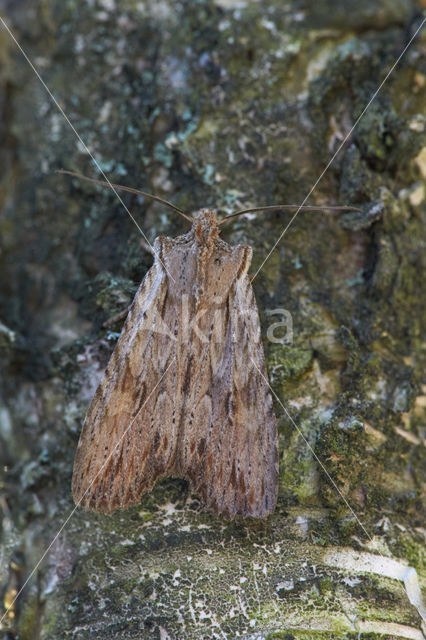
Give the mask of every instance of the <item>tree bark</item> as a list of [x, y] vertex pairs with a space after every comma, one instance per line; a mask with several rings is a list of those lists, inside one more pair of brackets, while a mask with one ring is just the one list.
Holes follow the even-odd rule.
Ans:
[[[1, 515], [0, 584], [5, 615], [1, 624], [5, 638], [73, 639], [346, 638], [422, 638], [425, 520], [422, 510], [425, 430], [425, 222], [426, 134], [425, 31], [420, 32], [393, 68], [423, 20], [420, 5], [406, 0], [283, 2], [222, 0], [193, 2], [109, 0], [90, 2], [28, 1], [2, 4], [3, 18], [75, 128], [74, 132], [3, 25], [0, 34], [1, 73], [0, 356], [0, 501]], [[226, 520], [205, 512], [181, 480], [164, 480], [136, 507], [109, 517], [74, 509], [70, 488], [74, 452], [85, 413], [119, 334], [121, 322], [106, 328], [104, 322], [127, 307], [153, 259], [140, 244], [140, 232], [112, 191], [55, 174], [60, 168], [100, 178], [76, 132], [110, 180], [157, 194], [189, 212], [208, 206], [225, 213], [252, 206], [300, 203], [359, 206], [360, 212], [290, 214], [271, 211], [239, 218], [222, 227], [224, 240], [253, 246], [253, 283], [261, 316], [265, 351], [280, 433], [280, 490], [276, 512], [264, 521]], [[122, 199], [150, 241], [160, 234], [173, 237], [188, 230], [184, 220], [159, 204], [123, 193]], [[279, 318], [284, 321], [280, 342], [270, 342], [267, 331]]]

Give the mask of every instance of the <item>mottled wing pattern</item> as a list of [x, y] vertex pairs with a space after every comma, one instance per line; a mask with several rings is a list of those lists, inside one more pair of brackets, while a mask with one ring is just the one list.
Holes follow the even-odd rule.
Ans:
[[106, 513], [138, 503], [143, 494], [151, 490], [157, 479], [166, 476], [185, 477], [210, 509], [230, 517], [238, 515], [264, 517], [273, 510], [276, 502], [278, 470], [276, 425], [266, 373], [257, 307], [247, 271], [251, 260], [251, 249], [247, 247], [232, 247], [217, 239], [212, 252], [207, 245], [196, 243], [192, 232], [176, 239], [158, 238], [155, 243], [157, 259], [140, 286], [118, 342], [85, 420], [75, 459], [73, 479], [73, 493], [76, 503]]
[[[173, 312], [167, 302], [167, 278], [160, 261], [156, 259], [154, 264], [145, 277], [136, 295], [118, 342], [106, 370], [104, 379], [99, 386], [85, 420], [75, 458], [72, 489], [75, 502], [94, 510], [109, 513], [118, 508], [125, 508], [134, 503], [139, 503], [142, 495], [151, 489], [158, 478], [168, 474], [176, 451], [175, 407], [174, 391], [176, 382], [176, 342], [164, 322], [164, 314]], [[158, 251], [161, 244], [157, 241], [153, 247]]]
[[277, 432], [272, 400], [266, 373], [257, 306], [247, 270], [251, 260], [251, 250], [247, 247], [234, 247], [244, 251], [240, 271], [234, 281], [222, 306], [222, 325], [214, 340], [214, 317], [203, 316], [205, 328], [209, 328], [210, 340], [206, 343], [192, 339], [192, 360], [198, 363], [196, 380], [183, 401], [184, 415], [183, 438], [179, 438], [180, 472], [187, 477], [194, 492], [200, 495], [210, 510], [232, 517], [237, 515], [263, 517], [274, 509], [277, 495], [278, 469]]

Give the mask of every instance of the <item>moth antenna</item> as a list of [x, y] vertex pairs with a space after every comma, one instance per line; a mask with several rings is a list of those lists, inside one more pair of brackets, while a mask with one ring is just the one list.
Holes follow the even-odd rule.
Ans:
[[125, 191], [155, 200], [172, 209], [182, 216], [192, 224], [194, 220], [182, 210], [168, 201], [149, 193], [132, 188], [117, 184], [99, 180], [86, 177], [86, 176], [73, 172], [65, 170], [56, 170], [56, 173], [65, 174], [96, 184], [103, 186], [112, 187], [116, 189]]
[[301, 206], [297, 205], [271, 205], [267, 206], [264, 206], [246, 209], [230, 214], [221, 220], [218, 224], [220, 225], [230, 219], [243, 214], [271, 210], [301, 210], [322, 211], [326, 210], [339, 211], [356, 211], [361, 212], [361, 209], [350, 206], [330, 206], [326, 205], [322, 206], [306, 205]]

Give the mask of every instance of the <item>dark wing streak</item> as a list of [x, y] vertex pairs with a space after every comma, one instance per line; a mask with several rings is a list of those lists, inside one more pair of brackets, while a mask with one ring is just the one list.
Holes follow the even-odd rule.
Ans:
[[[216, 451], [216, 457], [210, 495], [211, 503], [218, 488], [222, 488], [220, 497], [216, 495], [219, 509], [228, 515], [239, 514], [257, 516], [264, 516], [275, 507], [277, 481], [276, 470], [276, 433], [274, 414], [268, 415], [270, 396], [266, 381], [266, 371], [260, 337], [260, 328], [253, 292], [248, 276], [244, 275], [235, 284], [232, 293], [231, 321], [228, 325], [230, 331], [238, 330], [236, 343], [228, 353], [231, 360], [231, 390], [234, 403], [234, 426], [229, 433], [229, 421], [220, 426], [220, 435]], [[230, 452], [225, 465], [222, 459], [222, 450]], [[242, 423], [235, 424], [240, 410]], [[246, 465], [240, 465], [247, 454]], [[264, 371], [265, 381], [261, 376]], [[239, 466], [241, 471], [236, 475]]]
[[[154, 446], [150, 451], [150, 466], [153, 470], [155, 481], [160, 478], [168, 475], [172, 475], [173, 463], [175, 456], [177, 441], [177, 426], [172, 419], [174, 407], [178, 399], [176, 393], [176, 382], [177, 378], [176, 361], [176, 353], [175, 349], [171, 349], [162, 365], [170, 375], [174, 376], [173, 382], [169, 381], [169, 376], [164, 376], [161, 381], [159, 390], [154, 402], [154, 409], [152, 413], [152, 424], [154, 439]], [[173, 442], [175, 443], [174, 448], [170, 446]], [[167, 445], [165, 445], [165, 438], [167, 438]]]
[[[194, 490], [202, 493], [207, 506], [207, 507], [211, 507], [211, 500], [216, 463], [211, 478], [207, 478], [209, 483], [209, 487], [208, 489], [205, 480], [206, 470], [208, 471], [207, 465], [209, 460], [208, 459], [210, 453], [209, 446], [212, 440], [212, 433], [217, 430], [216, 425], [215, 418], [218, 412], [213, 406], [208, 426], [205, 433], [205, 445], [199, 463], [200, 474], [197, 480], [194, 484]], [[226, 307], [225, 308], [228, 312], [226, 316], [229, 318], [229, 298], [225, 302]], [[213, 380], [210, 386], [212, 395], [214, 395], [214, 384]], [[226, 421], [219, 430], [219, 437], [226, 425]], [[226, 340], [224, 340], [223, 354], [227, 352], [226, 345]], [[220, 369], [222, 370], [224, 360], [222, 355], [221, 365]], [[215, 362], [218, 362], [217, 356], [215, 353]], [[201, 475], [204, 471], [204, 483], [202, 475]], [[229, 337], [228, 332], [224, 337]]]
[[[241, 356], [245, 346], [244, 339], [247, 335], [247, 328], [244, 310], [240, 307], [238, 298], [235, 290], [242, 282], [236, 282], [232, 292], [232, 310], [230, 316], [233, 320], [231, 324], [231, 335], [238, 335], [238, 340], [232, 342], [232, 348], [230, 356], [230, 366], [231, 374], [230, 378], [231, 396], [235, 413], [232, 422], [232, 431], [229, 435], [228, 457], [226, 466], [222, 473], [223, 479], [223, 489], [221, 505], [224, 510], [230, 513], [245, 511], [247, 507], [247, 494], [240, 495], [240, 484], [241, 462], [243, 451], [239, 445], [246, 432], [240, 433], [237, 427], [236, 417], [241, 409], [241, 401], [234, 382], [240, 374], [239, 369], [242, 365]], [[244, 438], [245, 451], [248, 447], [248, 438]], [[246, 425], [238, 424], [239, 429], [245, 429]], [[237, 502], [243, 503], [238, 507]], [[224, 506], [227, 499], [228, 505]]]
[[[117, 485], [117, 478], [129, 479], [130, 458], [129, 453], [131, 445], [135, 446], [136, 440], [131, 432], [138, 416], [148, 401], [149, 396], [140, 408], [136, 410], [136, 414], [129, 414], [130, 421], [122, 436], [113, 447], [111, 454], [111, 467], [109, 475], [109, 483], [107, 477], [102, 478], [102, 483], [110, 484], [107, 489], [105, 485], [103, 492], [100, 490], [99, 500], [103, 499], [102, 493], [110, 496], [109, 509], [129, 503], [126, 499], [125, 490], [128, 494], [132, 487], [124, 481], [114, 489], [114, 484]], [[122, 344], [128, 349], [120, 349], [117, 345], [113, 355], [117, 352], [115, 368], [118, 372], [116, 376], [116, 383], [121, 385], [130, 363], [126, 362], [127, 354], [133, 346], [140, 328], [140, 321], [143, 316], [143, 306], [139, 307], [139, 302], [145, 300], [146, 295], [145, 288], [142, 283], [140, 289], [137, 293], [126, 323], [122, 331], [123, 336], [130, 334], [127, 344]], [[154, 337], [154, 332], [150, 331], [142, 351], [140, 360], [141, 366], [144, 361], [144, 357], [150, 348]], [[136, 406], [140, 406], [140, 396], [144, 387], [141, 383], [142, 372], [136, 382], [138, 391], [134, 398]], [[154, 314], [151, 325], [155, 325], [159, 310], [160, 303], [152, 307]], [[167, 292], [162, 286], [158, 303], [163, 299], [163, 307]], [[137, 438], [137, 447], [141, 450], [141, 439]], [[139, 469], [136, 464], [135, 471], [138, 476]], [[132, 490], [136, 489], [136, 479]], [[115, 390], [110, 393], [110, 398]], [[120, 491], [121, 496], [117, 495]], [[134, 499], [138, 498], [135, 494]]]
[[[233, 337], [238, 329], [237, 323], [240, 316], [240, 311], [235, 295], [235, 280], [225, 303], [226, 319], [226, 329], [221, 351], [220, 364], [213, 380], [206, 385], [211, 391], [214, 402], [212, 417], [208, 425], [204, 425], [206, 446], [198, 463], [199, 472], [195, 478], [193, 468], [189, 475], [194, 490], [199, 491], [204, 498], [208, 507], [218, 511], [222, 511], [230, 515], [235, 515], [233, 508], [237, 497], [233, 495], [233, 505], [224, 504], [226, 494], [230, 492], [228, 485], [233, 474], [235, 487], [236, 481], [236, 471], [234, 465], [230, 466], [235, 450], [232, 444], [238, 440], [235, 436], [236, 428], [236, 421], [232, 415], [238, 403], [234, 401], [234, 408], [229, 401], [236, 394], [233, 387], [235, 358], [235, 351], [239, 346], [234, 344]], [[203, 358], [204, 362], [203, 369], [209, 364], [208, 372], [219, 363], [218, 354], [214, 352], [215, 346], [209, 342], [208, 351], [204, 350]], [[203, 383], [203, 378], [198, 376], [197, 396]], [[203, 472], [207, 482], [203, 482], [200, 476]], [[227, 460], [223, 460], [222, 451], [227, 455]], [[241, 464], [241, 460], [238, 456], [237, 469]], [[202, 424], [197, 430], [202, 434]], [[194, 405], [199, 401], [196, 396]], [[242, 275], [238, 274], [236, 280]]]
[[[131, 433], [130, 426], [127, 430], [125, 438], [126, 442], [126, 453], [124, 457], [125, 464], [124, 471], [124, 477], [128, 477], [128, 472], [131, 471], [131, 465], [133, 464], [135, 468], [135, 475], [133, 489], [133, 501], [137, 501], [138, 497], [137, 490], [139, 475], [139, 465], [135, 463], [135, 453], [134, 449], [137, 448], [140, 455], [143, 449], [143, 445], [142, 441], [143, 437], [141, 428], [139, 428], [136, 436]], [[139, 391], [135, 397], [136, 412], [131, 417], [131, 422], [132, 428], [138, 427], [137, 420], [140, 416], [142, 410], [148, 402], [149, 396], [138, 410], [141, 394], [145, 387], [142, 373], [138, 378], [136, 382]], [[165, 309], [167, 302], [167, 288], [162, 298], [155, 307], [155, 314], [152, 320], [152, 327], [156, 325], [158, 317], [163, 318]], [[151, 359], [147, 356], [152, 349], [153, 342], [157, 339], [155, 331], [151, 331], [143, 351], [141, 360], [147, 360], [147, 365], [152, 364]], [[164, 369], [164, 374], [160, 379], [156, 388], [157, 394], [161, 394], [161, 388], [164, 384], [164, 380], [169, 367], [167, 365]], [[123, 482], [122, 487], [122, 498], [125, 503], [124, 496], [125, 485]], [[151, 422], [153, 418], [153, 414], [151, 414]], [[128, 453], [132, 449], [131, 454]], [[151, 431], [151, 434], [156, 432]]]
[[[123, 361], [133, 341], [138, 318], [140, 293], [154, 285], [156, 280], [156, 274], [155, 269], [148, 272], [141, 284], [122, 329], [121, 335], [108, 364], [104, 377], [97, 390], [85, 420], [78, 445], [74, 467], [73, 488], [74, 497], [80, 493], [80, 489], [77, 484], [77, 471], [84, 467], [80, 475], [84, 475], [89, 480], [89, 486], [84, 493], [83, 505], [95, 501], [101, 497], [101, 487], [105, 479], [99, 477], [101, 474], [98, 463], [101, 446], [104, 446], [103, 459], [107, 458], [108, 463], [104, 463], [101, 467], [104, 471], [106, 466], [112, 467], [114, 463], [113, 458], [118, 452], [117, 444], [113, 449], [110, 456], [104, 453], [107, 449], [102, 426], [102, 422], [108, 412], [108, 404], [111, 399], [112, 391], [120, 382], [120, 376], [123, 372]], [[114, 477], [114, 473], [110, 473], [110, 490]], [[94, 488], [93, 496], [89, 492], [89, 488]], [[97, 479], [98, 481], [97, 488], [92, 487]], [[91, 443], [86, 441], [91, 433]], [[89, 464], [87, 467], [87, 458], [89, 458]]]
[[[244, 296], [238, 296], [237, 291], [243, 281], [249, 283], [248, 276], [243, 272], [244, 262], [230, 290], [227, 302], [229, 310], [229, 320], [227, 326], [227, 339], [224, 343], [224, 355], [227, 359], [226, 369], [228, 373], [226, 382], [228, 391], [225, 395], [230, 405], [224, 412], [225, 419], [220, 427], [212, 480], [210, 487], [210, 499], [216, 499], [218, 509], [231, 516], [237, 513], [244, 513], [247, 509], [247, 495], [238, 496], [242, 454], [238, 439], [246, 434], [245, 425], [237, 424], [237, 416], [240, 409], [240, 393], [236, 392], [235, 380], [241, 375], [240, 367], [244, 365], [240, 356], [248, 336], [246, 325], [245, 310], [247, 302]], [[222, 491], [220, 496], [214, 497], [218, 487], [223, 487]], [[222, 450], [228, 453], [226, 463], [223, 459]], [[244, 504], [236, 509], [238, 499]], [[248, 438], [245, 438], [245, 450], [248, 446]], [[245, 431], [239, 433], [237, 426]], [[228, 428], [232, 423], [232, 431]]]
[[244, 300], [250, 309], [255, 309], [256, 313], [248, 317], [247, 326], [247, 335], [248, 357], [253, 366], [253, 374], [256, 380], [256, 388], [257, 402], [262, 411], [262, 424], [258, 426], [257, 438], [262, 448], [262, 456], [258, 456], [258, 472], [252, 475], [260, 481], [261, 499], [259, 506], [264, 514], [272, 511], [276, 503], [278, 483], [278, 462], [277, 433], [271, 393], [270, 391], [260, 334], [260, 324], [257, 314], [257, 308], [251, 283], [248, 276], [244, 292], [241, 288], [237, 293], [238, 297], [241, 293], [240, 304]]
[[[151, 397], [144, 415], [140, 414], [135, 424], [138, 428], [139, 465], [137, 465], [138, 473], [139, 489], [135, 481], [135, 497], [134, 502], [138, 502], [142, 494], [150, 490], [158, 479], [165, 476], [172, 475], [173, 464], [171, 462], [175, 456], [176, 444], [176, 427], [172, 418], [175, 404], [178, 400], [176, 393], [176, 341], [162, 334], [154, 336], [153, 332], [151, 339], [151, 347], [155, 347], [156, 351], [152, 354], [152, 348], [147, 358], [151, 364], [159, 363], [162, 374], [157, 386], [155, 396]], [[162, 306], [158, 305], [158, 311], [157, 315], [163, 323], [164, 327], [169, 328], [167, 320], [172, 322], [175, 316], [175, 309], [170, 301], [166, 290]], [[149, 433], [150, 443], [149, 449], [145, 442]], [[143, 469], [139, 468], [143, 462]]]
[[[171, 362], [166, 369], [162, 377], [157, 384], [151, 391], [145, 401], [135, 414], [119, 441], [115, 444], [114, 448], [109, 457], [113, 457], [115, 452], [119, 452], [122, 456], [124, 448], [124, 443], [126, 443], [126, 453], [124, 457], [129, 456], [130, 445], [134, 448], [134, 442], [130, 440], [130, 432], [136, 421], [150, 398], [162, 383], [170, 367], [172, 366], [173, 362]], [[122, 500], [118, 502], [120, 506], [125, 502], [126, 506], [132, 503], [132, 500], [125, 500], [124, 489], [125, 486], [123, 482], [121, 485], [121, 496]], [[112, 473], [110, 479], [110, 488], [112, 491], [112, 484], [114, 480], [114, 473]], [[134, 501], [139, 501], [140, 496], [133, 493]], [[126, 489], [129, 493], [130, 486]], [[100, 474], [103, 468], [97, 473]], [[127, 477], [125, 473], [123, 477]], [[117, 464], [116, 460], [115, 464]]]
[[[222, 404], [216, 406], [206, 434], [206, 446], [200, 466], [201, 470], [206, 468], [206, 461], [210, 455], [214, 457], [214, 462], [208, 482], [207, 494], [205, 498], [208, 507], [219, 511], [223, 511], [225, 494], [227, 490], [226, 475], [229, 479], [232, 470], [226, 473], [230, 466], [230, 461], [234, 452], [232, 448], [232, 442], [235, 431], [235, 419], [232, 417], [232, 434], [229, 429], [231, 405], [224, 408]], [[222, 359], [220, 369], [226, 371], [226, 377], [219, 376], [212, 382], [213, 397], [217, 400], [221, 398], [228, 401], [232, 395], [233, 385], [232, 387], [234, 373], [233, 368], [235, 344], [232, 338], [235, 327], [233, 325], [235, 298], [231, 290], [226, 303], [229, 309], [229, 319], [223, 344]], [[225, 464], [222, 458], [222, 450], [227, 451], [229, 455]], [[222, 486], [224, 488], [218, 496]], [[220, 418], [223, 413], [223, 419]], [[225, 512], [229, 511], [225, 508]]]
[[[188, 455], [189, 439], [187, 436], [191, 429], [193, 417], [200, 402], [204, 397], [204, 393], [200, 399], [200, 392], [204, 386], [211, 389], [211, 384], [205, 385], [204, 377], [209, 375], [209, 366], [210, 362], [208, 357], [210, 348], [210, 340], [213, 328], [211, 327], [207, 336], [207, 342], [203, 345], [201, 354], [195, 351], [199, 341], [198, 337], [193, 336], [191, 343], [193, 346], [192, 354], [194, 360], [198, 363], [200, 367], [197, 371], [196, 385], [193, 394], [189, 395], [188, 402], [184, 396], [182, 404], [182, 436], [183, 451], [180, 453], [181, 467], [184, 471], [191, 465], [188, 462]], [[198, 433], [198, 440], [202, 434]]]
[[[256, 504], [259, 508], [259, 502], [258, 495], [260, 489], [259, 485], [265, 469], [267, 469], [270, 462], [265, 457], [265, 450], [263, 450], [262, 455], [256, 455], [256, 451], [248, 452], [249, 466], [246, 489], [249, 495], [252, 488], [256, 497]], [[247, 365], [253, 369], [253, 361], [257, 356], [255, 353], [256, 346], [259, 350], [259, 337], [253, 334], [250, 316], [246, 319], [244, 315], [244, 333], [247, 337], [246, 346], [246, 350]], [[257, 306], [255, 300], [254, 293], [249, 279], [247, 275], [244, 285], [244, 291], [241, 290], [240, 305], [243, 299], [248, 309], [255, 309], [257, 314]], [[263, 413], [263, 398], [261, 393], [259, 393], [259, 379], [256, 385], [252, 379], [248, 381], [248, 385], [252, 385], [257, 387], [256, 399], [259, 410]], [[257, 426], [257, 434], [261, 428], [265, 437], [265, 423]], [[252, 446], [259, 443], [253, 438]], [[258, 379], [258, 371], [254, 370], [254, 374]], [[256, 326], [261, 326], [258, 322]], [[257, 440], [260, 438], [258, 434]], [[237, 293], [237, 299], [239, 298]]]
[[[76, 502], [101, 511], [111, 511], [117, 506], [123, 506], [124, 486], [118, 483], [116, 475], [125, 449], [129, 450], [134, 441], [126, 431], [129, 423], [123, 424], [127, 416], [122, 414], [121, 407], [127, 408], [136, 398], [135, 406], [142, 390], [143, 375], [150, 384], [150, 397], [155, 387], [155, 380], [149, 379], [145, 358], [140, 358], [137, 364], [143, 369], [133, 377], [139, 386], [135, 399], [134, 389], [123, 390], [128, 394], [124, 401], [121, 387], [126, 378], [128, 362], [126, 356], [130, 349], [136, 346], [144, 356], [151, 347], [154, 333], [150, 329], [145, 343], [138, 332], [144, 320], [146, 310], [161, 301], [166, 285], [165, 275], [159, 264], [154, 264], [141, 284], [117, 345], [106, 371], [106, 376], [96, 393], [85, 422], [77, 449], [73, 480], [73, 494]], [[137, 487], [131, 484], [132, 478], [125, 478], [127, 469], [118, 475], [121, 482], [125, 481], [132, 495]], [[144, 434], [136, 440], [144, 440], [148, 446], [152, 446], [152, 437], [148, 430], [144, 430]], [[139, 418], [148, 398], [131, 420], [131, 425]], [[124, 441], [121, 450], [116, 444], [121, 432]], [[110, 452], [105, 464], [105, 448]], [[131, 381], [134, 372], [129, 371]], [[135, 337], [142, 342], [135, 343]], [[133, 472], [138, 468], [134, 464]], [[158, 375], [155, 371], [150, 374]]]
[[[222, 404], [213, 408], [211, 420], [206, 437], [206, 446], [201, 467], [205, 469], [205, 463], [210, 453], [214, 458], [214, 462], [210, 478], [208, 478], [209, 483], [206, 498], [208, 508], [214, 508], [220, 511], [220, 505], [217, 500], [216, 492], [217, 488], [217, 484], [216, 480], [222, 445], [223, 437], [226, 432], [227, 425], [229, 424], [228, 415], [225, 410], [223, 420], [219, 423], [221, 414]], [[226, 371], [228, 380], [221, 378], [213, 382], [212, 387], [216, 387], [212, 391], [214, 397], [218, 399], [222, 397], [224, 399], [228, 398], [226, 391], [229, 384], [232, 384], [232, 362], [233, 352], [232, 331], [229, 331], [229, 321], [227, 325], [228, 330], [225, 336], [221, 365], [221, 369]], [[226, 303], [229, 308], [229, 296]]]
[[[226, 466], [223, 465], [220, 456], [223, 443], [225, 452], [226, 448], [223, 437], [220, 438], [217, 453], [215, 465], [215, 476], [217, 471], [218, 463], [221, 467], [221, 483], [223, 487], [222, 495], [218, 504], [219, 507], [228, 511], [224, 504], [226, 495], [228, 491], [234, 466], [231, 469], [231, 459], [235, 465], [234, 455], [238, 455], [238, 449], [233, 449], [233, 445], [236, 439], [236, 420], [234, 415], [232, 419], [232, 432], [229, 430], [230, 416], [225, 413], [225, 420], [221, 432], [225, 437], [225, 443], [228, 439], [229, 443], [227, 448], [228, 452]], [[231, 372], [229, 383], [231, 389], [231, 393], [230, 397], [233, 401], [232, 405], [235, 415], [237, 407], [236, 396], [234, 392], [235, 388], [233, 383], [234, 379], [235, 350], [240, 347], [231, 340], [232, 348], [229, 353], [229, 368]], [[235, 296], [232, 297], [233, 307], [230, 316], [235, 318]], [[231, 335], [232, 337], [234, 328], [231, 323]], [[238, 467], [241, 461], [238, 456]], [[235, 476], [234, 487], [236, 484], [236, 478]]]

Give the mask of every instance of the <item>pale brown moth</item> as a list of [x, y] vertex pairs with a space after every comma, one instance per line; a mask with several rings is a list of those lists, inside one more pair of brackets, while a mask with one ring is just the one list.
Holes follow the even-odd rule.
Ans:
[[[258, 311], [248, 272], [252, 256], [251, 246], [230, 246], [219, 237], [219, 225], [229, 217], [268, 207], [246, 210], [218, 220], [213, 210], [203, 209], [191, 217], [173, 205], [143, 192], [138, 192], [169, 205], [193, 223], [189, 232], [176, 238], [158, 237], [154, 243], [154, 263], [139, 287], [102, 381], [97, 390], [84, 422], [75, 458], [72, 487], [75, 503], [106, 514], [140, 503], [142, 496], [151, 490], [158, 479], [166, 477], [183, 477], [209, 510], [227, 517], [242, 516], [263, 517], [272, 512], [276, 505], [278, 481], [278, 452], [276, 423], [266, 370]], [[292, 208], [288, 204], [268, 208]], [[118, 185], [113, 187], [136, 191]]]

